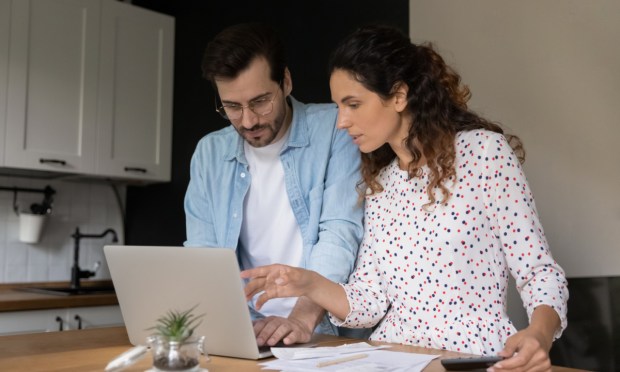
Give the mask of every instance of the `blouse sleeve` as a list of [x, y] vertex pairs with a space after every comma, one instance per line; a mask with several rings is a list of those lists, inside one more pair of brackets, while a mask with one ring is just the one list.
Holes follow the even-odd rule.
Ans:
[[555, 333], [555, 338], [559, 338], [567, 324], [566, 316], [568, 295], [567, 282], [563, 270], [552, 257], [535, 205], [533, 196], [519, 161], [504, 136], [493, 132], [483, 143], [483, 152], [479, 160], [485, 168], [486, 185], [488, 189], [485, 193], [485, 202], [494, 233], [501, 242], [501, 250], [506, 260], [511, 274], [516, 279], [516, 285], [530, 320], [534, 309], [540, 305], [548, 305], [558, 313], [561, 321], [561, 328]]
[[[350, 328], [370, 328], [377, 324], [385, 315], [389, 307], [389, 302], [386, 292], [386, 285], [377, 258], [376, 245], [370, 219], [367, 214], [364, 219], [364, 236], [358, 254], [355, 268], [347, 284], [341, 284], [346, 293], [351, 311], [344, 320], [339, 319], [329, 313], [330, 320], [333, 324]], [[366, 213], [372, 209], [374, 196], [366, 199]]]

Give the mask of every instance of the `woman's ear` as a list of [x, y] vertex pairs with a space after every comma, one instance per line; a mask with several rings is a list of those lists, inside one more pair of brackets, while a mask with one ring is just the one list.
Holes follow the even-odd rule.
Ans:
[[405, 82], [400, 82], [395, 84], [393, 90], [393, 96], [395, 108], [397, 112], [403, 112], [407, 106], [408, 102], [407, 98], [408, 90], [408, 86]]

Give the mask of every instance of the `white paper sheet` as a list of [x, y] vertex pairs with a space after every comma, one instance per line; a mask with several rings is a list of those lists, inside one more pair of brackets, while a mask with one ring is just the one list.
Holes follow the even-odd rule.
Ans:
[[293, 360], [323, 357], [333, 357], [342, 354], [355, 353], [359, 353], [367, 351], [381, 349], [391, 347], [388, 345], [374, 346], [364, 342], [357, 342], [359, 343], [347, 344], [335, 347], [318, 347], [310, 348], [304, 347], [286, 348], [272, 347], [271, 350], [276, 358], [286, 360]]
[[434, 355], [420, 354], [382, 350], [364, 350], [362, 354], [367, 354], [365, 358], [348, 361], [320, 368], [316, 366], [322, 362], [338, 359], [342, 358], [342, 354], [338, 353], [328, 357], [306, 359], [288, 360], [278, 359], [260, 364], [266, 370], [277, 370], [291, 372], [321, 371], [330, 372], [328, 371], [349, 372], [357, 371], [366, 372], [388, 372], [421, 371], [434, 359], [439, 355]]

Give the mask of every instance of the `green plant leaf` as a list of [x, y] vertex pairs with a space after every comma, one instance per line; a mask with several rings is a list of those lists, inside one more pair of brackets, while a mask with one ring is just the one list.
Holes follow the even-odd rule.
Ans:
[[193, 333], [197, 326], [201, 324], [202, 320], [200, 319], [206, 314], [202, 314], [197, 316], [192, 313], [194, 309], [198, 306], [198, 304], [185, 311], [170, 310], [163, 316], [156, 320], [156, 324], [152, 327], [148, 328], [148, 330], [155, 330], [155, 334], [165, 338], [169, 341], [178, 342], [183, 342], [193, 335]]

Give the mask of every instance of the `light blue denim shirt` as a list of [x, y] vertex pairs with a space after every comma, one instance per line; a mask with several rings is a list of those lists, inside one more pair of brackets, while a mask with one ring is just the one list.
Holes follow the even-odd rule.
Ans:
[[[293, 110], [293, 115], [290, 135], [280, 154], [283, 166], [287, 193], [296, 219], [300, 227], [303, 241], [303, 256], [299, 266], [315, 271], [336, 282], [345, 283], [353, 268], [363, 233], [363, 207], [359, 205], [355, 185], [361, 178], [359, 173], [360, 159], [359, 151], [347, 133], [336, 129], [337, 108], [332, 104], [303, 104], [289, 97]], [[187, 237], [184, 246], [228, 247], [232, 249], [241, 249], [239, 240], [243, 215], [243, 203], [252, 179], [244, 153], [243, 139], [231, 125], [204, 137], [198, 144], [191, 161], [190, 180], [185, 199]]]

